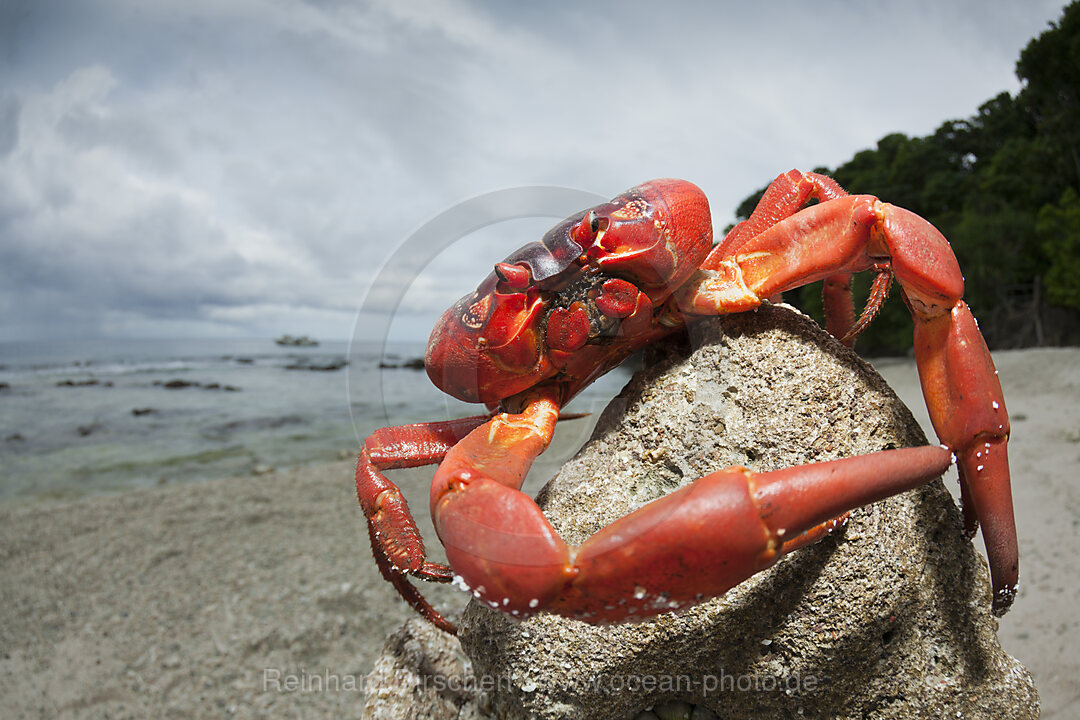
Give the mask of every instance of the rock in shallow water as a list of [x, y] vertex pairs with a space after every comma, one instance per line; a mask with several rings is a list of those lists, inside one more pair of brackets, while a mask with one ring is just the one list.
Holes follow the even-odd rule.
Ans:
[[[718, 598], [686, 611], [626, 625], [594, 626], [544, 614], [521, 623], [473, 602], [461, 619], [461, 643], [472, 664], [462, 672], [490, 693], [455, 698], [461, 707], [505, 718], [628, 718], [689, 703], [701, 717], [910, 717], [1021, 718], [1038, 716], [1037, 693], [1028, 671], [1000, 649], [985, 565], [963, 536], [959, 512], [939, 480], [925, 487], [855, 512], [846, 529], [796, 553]], [[927, 442], [908, 411], [872, 369], [805, 318], [785, 308], [772, 306], [696, 326], [690, 343], [668, 343], [602, 415], [591, 441], [540, 494], [540, 505], [567, 542], [578, 543], [611, 521], [710, 472], [733, 465], [768, 470]]]

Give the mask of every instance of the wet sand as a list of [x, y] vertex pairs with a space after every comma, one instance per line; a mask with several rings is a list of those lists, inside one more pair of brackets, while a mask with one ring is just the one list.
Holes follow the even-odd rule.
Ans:
[[[363, 681], [388, 634], [410, 614], [374, 568], [353, 495], [350, 460], [245, 477], [76, 500], [0, 504], [0, 712], [5, 718], [188, 717], [360, 717]], [[1011, 455], [1021, 554], [1021, 590], [1012, 612], [1000, 621], [1001, 644], [1032, 671], [1041, 692], [1044, 718], [1072, 718], [1080, 708], [1080, 614], [1075, 610], [1080, 566], [1074, 549], [1080, 539], [1080, 492], [1075, 473], [1080, 461], [1080, 349], [1043, 349], [995, 353], [1013, 424]], [[929, 429], [912, 361], [886, 360], [874, 364]], [[449, 588], [425, 586], [425, 592], [448, 610], [465, 605], [465, 596]], [[431, 470], [420, 469], [395, 476], [402, 484], [422, 489]], [[422, 491], [412, 497], [422, 530], [431, 535]], [[559, 439], [564, 444], [582, 438], [580, 425]]]

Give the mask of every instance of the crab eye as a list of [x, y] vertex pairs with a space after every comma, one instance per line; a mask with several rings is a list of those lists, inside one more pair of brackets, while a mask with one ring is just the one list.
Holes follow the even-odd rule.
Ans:
[[587, 247], [593, 243], [600, 234], [607, 228], [609, 223], [608, 219], [597, 214], [596, 211], [590, 211], [583, 219], [581, 223], [576, 227], [573, 233], [573, 239], [583, 247]]
[[520, 264], [510, 264], [503, 262], [495, 263], [495, 273], [504, 287], [503, 289], [513, 292], [524, 292], [532, 283], [531, 272], [527, 266]]

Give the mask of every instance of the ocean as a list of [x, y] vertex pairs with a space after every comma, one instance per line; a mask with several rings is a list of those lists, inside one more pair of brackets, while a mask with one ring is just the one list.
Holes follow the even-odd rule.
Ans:
[[[0, 342], [0, 500], [77, 497], [88, 494], [259, 473], [308, 463], [354, 457], [363, 438], [377, 427], [478, 414], [482, 407], [458, 402], [435, 389], [415, 361], [423, 355], [423, 343], [369, 344], [324, 341], [315, 347], [278, 346], [272, 340], [147, 340]], [[568, 406], [568, 411], [597, 413], [628, 379], [629, 373], [620, 368], [599, 381]]]

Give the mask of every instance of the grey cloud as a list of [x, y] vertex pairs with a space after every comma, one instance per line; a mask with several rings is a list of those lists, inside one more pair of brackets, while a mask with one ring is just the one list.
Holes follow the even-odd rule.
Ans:
[[8, 94], [0, 98], [0, 157], [7, 156], [15, 147], [18, 141], [18, 122], [20, 109], [18, 100], [13, 94]]
[[[472, 3], [165, 1], [138, 6], [107, 0], [63, 4], [41, 0], [3, 9], [4, 90], [0, 105], [0, 309], [6, 309], [0, 338], [53, 333], [61, 324], [101, 333], [160, 325], [238, 332], [296, 332], [288, 323], [317, 316], [334, 335], [347, 336], [354, 312], [383, 262], [417, 228], [454, 204], [499, 188], [549, 183], [611, 195], [652, 176], [681, 175], [700, 183], [710, 196], [720, 226], [740, 198], [790, 166], [837, 163], [889, 131], [926, 132], [946, 117], [963, 115], [1011, 82], [1011, 65], [1021, 44], [1060, 12], [1059, 2], [1025, 6], [1030, 27], [1022, 26], [1015, 4], [883, 3], [852, 15], [846, 3], [776, 3], [767, 8], [725, 4], [588, 3], [553, 7]], [[490, 237], [430, 263], [427, 274], [401, 280], [413, 287], [399, 306], [414, 317], [469, 290], [499, 258], [525, 241], [514, 232]], [[894, 33], [867, 35], [869, 23], [888, 24]]]

